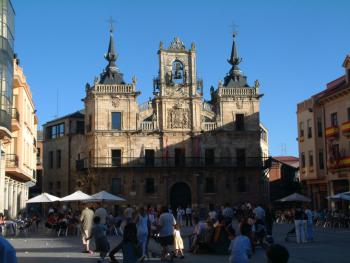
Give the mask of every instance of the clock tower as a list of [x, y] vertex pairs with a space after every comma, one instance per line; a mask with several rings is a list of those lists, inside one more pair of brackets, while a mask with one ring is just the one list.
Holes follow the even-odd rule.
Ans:
[[201, 124], [201, 116], [202, 82], [197, 80], [196, 69], [196, 52], [194, 42], [187, 51], [184, 44], [177, 36], [170, 45], [168, 49], [165, 49], [161, 41], [158, 53], [159, 57], [159, 75], [154, 81], [154, 91], [158, 121], [158, 126], [160, 130], [165, 132], [169, 131], [178, 132], [199, 132]]

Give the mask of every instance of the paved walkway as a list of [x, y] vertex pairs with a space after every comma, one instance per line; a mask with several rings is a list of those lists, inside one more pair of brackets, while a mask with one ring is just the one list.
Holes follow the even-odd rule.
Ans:
[[[290, 263], [303, 263], [307, 262], [314, 263], [333, 262], [341, 263], [349, 262], [350, 254], [350, 230], [328, 229], [317, 229], [315, 234], [316, 240], [314, 243], [310, 243], [298, 245], [294, 241], [288, 242], [284, 241], [285, 233], [293, 226], [289, 225], [275, 225], [274, 233], [275, 241], [287, 247], [290, 253]], [[79, 237], [61, 237], [59, 238], [51, 236], [38, 236], [36, 237], [25, 237], [9, 238], [10, 242], [13, 244], [17, 251], [17, 256], [20, 263], [83, 263], [96, 262], [98, 258], [97, 253], [92, 256], [80, 253], [82, 248]], [[192, 263], [196, 262], [201, 263], [212, 263], [228, 262], [228, 256], [196, 255], [190, 255], [185, 252], [185, 259], [181, 260], [177, 258], [176, 262]], [[258, 248], [252, 259], [251, 263], [261, 263], [266, 262], [265, 250]], [[151, 250], [159, 251], [160, 247], [153, 241], [150, 245]], [[110, 239], [112, 247], [118, 243], [118, 239], [114, 237]], [[151, 258], [148, 262], [159, 262], [159, 258]], [[121, 259], [121, 254], [117, 254], [117, 258]]]

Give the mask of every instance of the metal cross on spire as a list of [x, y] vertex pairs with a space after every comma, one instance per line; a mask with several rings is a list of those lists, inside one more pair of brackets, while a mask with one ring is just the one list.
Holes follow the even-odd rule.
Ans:
[[238, 25], [233, 22], [232, 23], [230, 26], [232, 34], [234, 37], [237, 36], [238, 32]]
[[114, 29], [113, 24], [115, 23], [115, 19], [114, 21], [112, 17], [110, 17], [107, 21], [110, 25], [110, 33], [113, 33]]

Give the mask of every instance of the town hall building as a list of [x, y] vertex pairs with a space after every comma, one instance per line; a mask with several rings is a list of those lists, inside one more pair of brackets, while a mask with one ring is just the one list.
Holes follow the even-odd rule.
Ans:
[[[261, 146], [260, 101], [262, 95], [259, 91], [259, 81], [250, 86], [239, 67], [242, 58], [238, 56], [234, 34], [231, 54], [228, 62], [231, 68], [222, 81], [210, 89], [211, 100], [203, 101], [203, 81], [197, 78], [196, 59], [196, 47], [193, 42], [188, 50], [179, 38], [175, 38], [167, 48], [161, 41], [158, 52], [159, 60], [159, 74], [153, 81], [153, 98], [142, 104], [138, 104], [137, 99], [140, 94], [135, 76], [129, 83], [115, 64], [118, 56], [115, 50], [113, 33], [111, 29], [108, 51], [104, 58], [109, 62], [103, 71], [92, 84], [85, 85], [84, 109], [44, 124], [44, 190], [55, 195], [63, 196], [79, 190], [92, 194], [104, 190], [123, 197], [131, 204], [184, 206], [189, 205], [200, 207], [210, 204], [239, 203], [244, 201], [259, 202], [267, 201], [268, 191], [266, 152]], [[267, 131], [264, 127], [264, 137], [267, 137]]]

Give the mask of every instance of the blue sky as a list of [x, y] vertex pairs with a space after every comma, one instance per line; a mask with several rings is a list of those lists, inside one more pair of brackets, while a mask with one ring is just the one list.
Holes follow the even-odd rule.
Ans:
[[258, 0], [226, 0], [201, 1], [179, 0], [174, 1], [108, 0], [12, 0], [16, 13], [15, 49], [18, 54], [32, 91], [41, 125], [54, 118], [83, 108], [81, 100], [84, 96], [86, 82], [92, 82], [105, 66], [106, 62], [103, 57], [107, 50], [109, 33], [107, 20], [111, 16], [116, 20], [115, 29], [116, 49], [119, 55], [117, 63], [127, 82], [131, 82], [131, 77], [135, 75], [139, 81], [137, 87], [142, 93], [138, 102], [146, 101], [152, 94], [152, 80], [158, 71], [157, 49], [161, 40], [167, 47], [175, 36], [179, 36], [189, 49], [191, 42], [197, 43], [197, 75], [204, 80], [205, 95], [208, 99], [210, 85], [217, 86], [218, 81], [223, 78], [230, 68], [226, 60], [230, 54], [232, 39], [230, 26], [233, 22], [238, 25], [238, 51], [243, 60], [241, 67], [251, 85], [258, 78], [261, 85], [261, 92], [265, 94], [261, 102], [261, 120], [269, 130], [270, 150], [272, 155], [288, 154], [297, 156], [296, 104], [324, 88], [326, 83], [345, 73], [341, 66], [346, 54], [350, 53], [349, 15], [350, 1], [333, 0], [325, 1], [272, 0], [268, 1]]

